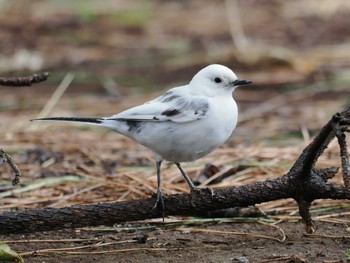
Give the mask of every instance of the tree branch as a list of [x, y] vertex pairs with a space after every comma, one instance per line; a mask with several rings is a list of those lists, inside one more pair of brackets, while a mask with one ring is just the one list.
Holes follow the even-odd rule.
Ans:
[[[342, 185], [330, 184], [326, 182], [337, 173], [338, 168], [332, 167], [317, 170], [313, 167], [317, 159], [323, 152], [333, 137], [344, 137], [339, 135], [347, 131], [349, 127], [350, 107], [344, 111], [335, 115], [322, 129], [312, 142], [306, 147], [289, 172], [279, 178], [242, 186], [223, 189], [202, 189], [191, 194], [181, 194], [165, 196], [165, 215], [198, 216], [202, 215], [209, 211], [234, 207], [243, 207], [279, 199], [292, 198], [296, 200], [299, 206], [299, 212], [307, 232], [310, 233], [314, 231], [314, 227], [309, 210], [312, 202], [317, 199], [350, 199], [350, 190]], [[112, 225], [117, 223], [161, 217], [160, 213], [152, 208], [155, 201], [154, 197], [140, 200], [89, 205], [78, 205], [59, 209], [53, 208], [45, 208], [41, 210], [32, 210], [16, 212], [6, 212], [0, 215], [0, 234], [30, 232], [103, 225]], [[348, 175], [348, 162], [342, 161], [343, 175], [345, 183]], [[340, 152], [342, 160], [347, 152], [341, 148]], [[347, 147], [342, 142], [340, 147]]]
[[0, 157], [4, 163], [8, 163], [9, 165], [12, 169], [15, 174], [15, 176], [13, 180], [12, 181], [13, 186], [17, 185], [20, 182], [21, 172], [17, 166], [14, 162], [9, 154], [2, 149], [0, 149]]
[[[23, 77], [0, 77], [0, 86], [31, 86], [32, 84], [42, 82], [47, 80], [47, 78], [52, 74], [49, 72], [45, 72], [43, 73], [33, 74], [29, 76]], [[8, 163], [12, 169], [15, 174], [15, 178], [12, 181], [12, 185], [16, 185], [20, 182], [21, 172], [17, 166], [14, 162], [9, 154], [2, 149], [0, 149], [0, 158], [4, 163]]]
[[31, 76], [19, 77], [0, 77], [0, 85], [3, 86], [13, 86], [17, 87], [22, 86], [30, 86], [33, 84], [42, 82], [47, 80], [48, 78], [51, 74], [50, 72], [43, 72], [45, 73], [40, 73], [29, 75]]

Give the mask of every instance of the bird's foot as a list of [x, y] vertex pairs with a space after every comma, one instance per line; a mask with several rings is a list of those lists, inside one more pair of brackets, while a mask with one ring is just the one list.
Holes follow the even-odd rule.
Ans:
[[156, 201], [152, 209], [152, 211], [153, 211], [158, 208], [159, 208], [160, 211], [162, 215], [163, 221], [164, 222], [165, 205], [163, 195], [161, 190], [159, 189], [158, 189], [155, 195], [156, 195]]

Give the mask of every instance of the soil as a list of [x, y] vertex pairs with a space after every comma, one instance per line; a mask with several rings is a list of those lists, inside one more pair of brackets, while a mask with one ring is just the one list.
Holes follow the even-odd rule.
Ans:
[[[287, 172], [302, 149], [334, 113], [350, 103], [349, 74], [350, 58], [349, 46], [350, 14], [349, 1], [336, 0], [312, 1], [242, 1], [220, 1], [197, 0], [189, 1], [131, 1], [82, 1], [70, 2], [64, 1], [1, 1], [0, 16], [1, 57], [0, 70], [2, 76], [26, 75], [39, 71], [49, 71], [53, 73], [47, 82], [27, 88], [2, 88], [0, 97], [1, 147], [10, 153], [23, 172], [22, 183], [17, 189], [45, 181], [48, 185], [17, 193], [10, 183], [13, 173], [7, 166], [1, 166], [0, 192], [9, 194], [0, 200], [0, 211], [32, 209], [140, 198], [153, 194], [156, 183], [152, 156], [149, 151], [121, 136], [97, 129], [72, 126], [40, 126], [29, 124], [29, 120], [37, 116], [68, 72], [75, 73], [75, 80], [51, 110], [50, 116], [107, 116], [155, 97], [167, 88], [188, 82], [196, 71], [209, 63], [222, 63], [232, 68], [243, 78], [253, 80], [254, 84], [235, 91], [234, 96], [240, 108], [240, 121], [234, 135], [225, 145], [212, 154], [185, 168], [190, 169], [190, 175], [199, 178], [206, 165], [213, 164], [220, 173], [233, 167], [239, 172], [209, 187], [229, 187], [277, 177]], [[75, 229], [27, 234], [0, 235], [0, 240], [24, 256], [25, 262], [326, 262], [348, 262], [345, 253], [350, 249], [348, 201], [319, 200], [312, 205], [314, 209], [330, 209], [323, 213], [316, 211], [313, 215], [317, 226], [315, 236], [306, 236], [293, 200], [278, 200], [259, 207], [270, 215], [287, 216], [284, 220], [273, 219], [276, 227], [242, 218], [239, 222], [199, 223], [189, 226], [178, 223], [170, 228], [170, 222], [181, 218], [166, 218], [164, 224], [151, 221], [130, 223], [110, 229], [98, 228]], [[173, 168], [165, 167], [163, 175], [163, 190], [168, 194], [188, 191], [185, 183]], [[320, 160], [320, 166], [339, 165], [339, 151], [335, 142]], [[51, 185], [50, 178], [65, 178], [70, 175], [75, 181], [64, 181]], [[338, 174], [336, 183], [343, 183]]]
[[[239, 232], [260, 234], [280, 238], [281, 234], [277, 230], [258, 223], [224, 223], [213, 225], [208, 224], [200, 226], [201, 229], [206, 229], [222, 231], [228, 233], [219, 235], [211, 233], [192, 233], [159, 227], [152, 231], [137, 231], [130, 233], [115, 232], [111, 233], [96, 232], [98, 230], [68, 230], [19, 235], [0, 236], [2, 240], [42, 240], [87, 239], [91, 241], [70, 242], [60, 243], [56, 242], [50, 243], [46, 242], [38, 243], [31, 241], [27, 243], [15, 244], [8, 243], [16, 252], [32, 251], [31, 255], [24, 256], [27, 262], [314, 262], [347, 262], [344, 253], [348, 248], [350, 242], [349, 238], [340, 238], [346, 233], [346, 228], [332, 223], [317, 222], [317, 234], [339, 236], [331, 238], [322, 236], [306, 237], [301, 222], [295, 223], [286, 222], [278, 225], [285, 232], [286, 240], [282, 243], [272, 240], [248, 236], [242, 237], [231, 234], [228, 232]], [[97, 248], [86, 248], [72, 251], [80, 251], [80, 255], [69, 255], [64, 253], [73, 247], [95, 244], [102, 244], [117, 241], [137, 241], [133, 243], [128, 243], [105, 246]], [[50, 253], [46, 255], [36, 255], [35, 250], [52, 249], [54, 248], [68, 248], [62, 252]], [[92, 250], [96, 254], [89, 254]], [[129, 224], [128, 227], [134, 226]]]

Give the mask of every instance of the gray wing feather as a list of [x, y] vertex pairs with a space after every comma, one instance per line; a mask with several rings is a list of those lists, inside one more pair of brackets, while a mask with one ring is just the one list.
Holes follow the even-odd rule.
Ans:
[[135, 107], [120, 113], [107, 119], [114, 120], [137, 121], [160, 121], [185, 122], [189, 122], [201, 119], [206, 117], [209, 108], [209, 104], [207, 99], [196, 96], [181, 96], [181, 93], [170, 90], [170, 91], [159, 97], [142, 105]]

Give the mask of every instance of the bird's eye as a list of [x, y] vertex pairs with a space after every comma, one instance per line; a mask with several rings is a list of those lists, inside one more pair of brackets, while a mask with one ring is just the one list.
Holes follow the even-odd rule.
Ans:
[[221, 83], [222, 81], [222, 79], [218, 77], [217, 77], [213, 80], [217, 83]]

